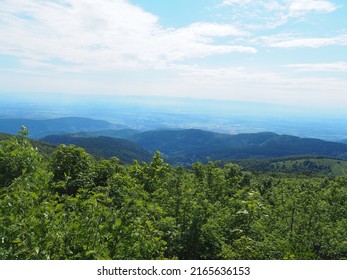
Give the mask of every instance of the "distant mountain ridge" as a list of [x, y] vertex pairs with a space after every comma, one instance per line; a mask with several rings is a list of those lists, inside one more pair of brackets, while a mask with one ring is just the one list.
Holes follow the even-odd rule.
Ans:
[[18, 131], [21, 125], [26, 126], [30, 132], [29, 137], [37, 139], [53, 134], [64, 134], [75, 133], [83, 131], [90, 132], [88, 131], [111, 130], [118, 130], [128, 128], [123, 125], [113, 124], [109, 122], [101, 120], [97, 120], [88, 118], [76, 117], [67, 117], [65, 118], [47, 119], [43, 120], [21, 119], [0, 119], [0, 131], [6, 133], [13, 134], [17, 134]]
[[[132, 135], [131, 132], [128, 140], [109, 137], [83, 137], [84, 133], [80, 133], [73, 135], [48, 136], [42, 139], [47, 142], [55, 144], [74, 144], [85, 148], [88, 152], [101, 155], [105, 157], [114, 156], [119, 156], [115, 151], [118, 149], [124, 151], [129, 148], [137, 150], [132, 154], [134, 159], [138, 153], [143, 155], [140, 160], [147, 161], [155, 151], [160, 151], [168, 162], [176, 164], [190, 164], [197, 161], [205, 162], [209, 159], [214, 160], [222, 160], [224, 161], [246, 159], [262, 159], [277, 158], [291, 156], [320, 156], [334, 158], [347, 159], [347, 144], [331, 142], [318, 139], [308, 138], [303, 138], [287, 135], [281, 135], [270, 132], [252, 133], [232, 135], [223, 134], [196, 129], [187, 129], [185, 130], [160, 130], [143, 132]], [[86, 133], [87, 136], [94, 133]]]
[[97, 137], [102, 136], [115, 138], [119, 138], [128, 139], [137, 134], [141, 133], [141, 131], [133, 129], [125, 128], [126, 129], [122, 129], [116, 130], [112, 129], [93, 131], [84, 131], [71, 134], [71, 136], [86, 137]]

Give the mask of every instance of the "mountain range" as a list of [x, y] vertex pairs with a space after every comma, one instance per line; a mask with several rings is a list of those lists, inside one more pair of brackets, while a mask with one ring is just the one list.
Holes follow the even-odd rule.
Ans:
[[197, 129], [164, 129], [141, 132], [122, 125], [113, 124], [109, 122], [84, 118], [59, 118], [61, 119], [41, 120], [10, 119], [0, 120], [0, 131], [16, 135], [20, 125], [24, 125], [29, 129], [31, 137], [53, 145], [64, 144], [72, 144], [82, 147], [90, 153], [100, 157], [107, 158], [114, 156], [127, 163], [136, 159], [140, 161], [150, 161], [152, 154], [156, 151], [160, 151], [165, 159], [170, 163], [188, 165], [197, 161], [205, 162], [209, 159], [225, 161], [247, 159], [264, 159], [294, 156], [320, 156], [332, 158], [347, 159], [347, 144], [327, 141], [311, 138], [302, 138], [295, 136], [278, 134], [271, 132], [247, 133], [232, 135], [219, 133]]
[[260, 159], [281, 157], [297, 155], [321, 156], [347, 159], [347, 145], [342, 143], [331, 142], [318, 139], [308, 138], [303, 138], [287, 135], [280, 135], [275, 133], [269, 132], [229, 135], [194, 129], [186, 130], [164, 130], [143, 132], [130, 137], [131, 140], [152, 152], [158, 150], [162, 152], [167, 157], [169, 161], [177, 163], [192, 163], [196, 161], [206, 161], [207, 157], [213, 160], [222, 160], [245, 159], [255, 158]]
[[156, 151], [160, 151], [168, 163], [189, 165], [197, 161], [206, 162], [208, 159], [225, 161], [247, 159], [265, 159], [278, 158], [292, 156], [299, 156], [314, 157], [321, 156], [331, 158], [347, 159], [347, 145], [342, 143], [330, 142], [318, 139], [307, 138], [303, 138], [287, 135], [281, 135], [269, 132], [229, 135], [194, 129], [188, 129], [186, 130], [162, 130], [142, 132], [129, 136], [128, 139], [115, 138], [102, 136], [92, 137], [81, 136], [81, 133], [70, 135], [52, 135], [41, 139], [42, 141], [53, 144], [74, 144], [84, 148], [90, 153], [105, 157], [115, 156], [120, 158], [123, 162], [129, 162], [135, 159], [142, 161], [149, 161], [151, 155]]

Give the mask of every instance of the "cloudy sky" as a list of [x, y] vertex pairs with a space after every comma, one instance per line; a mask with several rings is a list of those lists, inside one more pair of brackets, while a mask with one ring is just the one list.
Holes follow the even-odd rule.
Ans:
[[340, 0], [130, 0], [0, 0], [0, 94], [18, 92], [55, 94], [59, 93], [80, 94], [169, 96], [232, 100], [336, 108], [347, 108], [347, 1]]

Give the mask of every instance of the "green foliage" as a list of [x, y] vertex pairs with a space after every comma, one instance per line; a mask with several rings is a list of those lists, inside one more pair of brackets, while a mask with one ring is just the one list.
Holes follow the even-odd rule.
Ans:
[[18, 133], [22, 138], [23, 136], [23, 138], [28, 136], [29, 134], [29, 130], [23, 125], [21, 125], [21, 128]]
[[75, 146], [59, 146], [47, 160], [26, 139], [24, 129], [21, 136], [0, 141], [0, 259], [239, 259], [347, 259], [347, 180], [346, 176], [327, 178], [310, 176], [300, 177], [282, 175], [276, 177], [269, 174], [256, 175], [243, 171], [239, 165], [212, 161], [206, 163], [196, 162], [189, 168], [169, 166], [159, 152], [155, 153], [151, 162], [139, 164], [136, 160], [131, 166], [121, 165], [117, 158], [96, 161], [84, 150]]
[[124, 172], [123, 168], [119, 163], [119, 159], [114, 157], [108, 160], [102, 160], [96, 163], [93, 168], [93, 177], [94, 185], [97, 186], [101, 186], [103, 187], [107, 185], [109, 179], [115, 174]]
[[35, 172], [41, 161], [41, 157], [37, 150], [32, 146], [28, 140], [23, 138], [13, 137], [12, 139], [6, 140], [0, 142], [0, 186], [6, 187], [10, 185], [13, 181], [21, 176]]
[[60, 145], [52, 155], [50, 166], [54, 176], [52, 180], [56, 183], [55, 186], [60, 192], [64, 192], [67, 194], [76, 194], [79, 188], [86, 188], [91, 187], [92, 182], [91, 178], [92, 172], [92, 157], [86, 152], [81, 148], [77, 147], [73, 145], [68, 146], [64, 145]]
[[151, 193], [153, 192], [158, 188], [164, 187], [165, 181], [165, 176], [169, 171], [170, 168], [168, 164], [164, 163], [164, 160], [160, 157], [160, 153], [156, 152], [154, 155], [150, 164], [144, 162], [141, 166], [135, 161], [130, 171], [133, 176], [138, 180], [139, 184], [143, 185], [145, 190]]

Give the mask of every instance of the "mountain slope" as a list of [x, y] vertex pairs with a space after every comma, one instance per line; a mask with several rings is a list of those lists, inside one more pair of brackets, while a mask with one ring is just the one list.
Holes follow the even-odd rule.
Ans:
[[345, 144], [325, 141], [317, 139], [294, 137], [296, 136], [280, 135], [269, 132], [256, 133], [232, 135], [222, 134], [194, 129], [187, 130], [165, 130], [144, 132], [131, 137], [132, 140], [146, 149], [152, 151], [158, 150], [164, 153], [170, 162], [191, 163], [198, 160], [204, 162], [208, 158], [215, 160], [226, 160], [256, 158], [270, 158], [297, 155], [307, 155], [346, 158], [347, 158], [347, 145]]
[[147, 162], [151, 160], [152, 155], [146, 150], [140, 146], [128, 140], [101, 136], [99, 137], [79, 137], [68, 135], [51, 135], [43, 138], [40, 140], [45, 142], [57, 145], [62, 144], [67, 144], [65, 145], [73, 144], [80, 147], [84, 148], [88, 153], [106, 158], [115, 157], [119, 158], [122, 162], [127, 163], [132, 163], [135, 159], [141, 162], [146, 161]]
[[62, 118], [42, 120], [18, 119], [0, 119], [0, 131], [5, 133], [16, 134], [22, 125], [26, 126], [30, 132], [29, 137], [37, 139], [48, 135], [55, 134], [61, 134], [76, 133], [82, 131], [94, 131], [110, 129], [122, 129], [126, 128], [125, 126], [112, 124], [106, 121], [90, 119], [91, 118], [70, 117]]
[[194, 151], [217, 149], [224, 148], [240, 148], [256, 146], [262, 144], [266, 141], [276, 136], [277, 134], [269, 132], [256, 133], [232, 135], [218, 133], [196, 129], [189, 129], [185, 130], [165, 130], [149, 131], [138, 134], [128, 138], [152, 151], [156, 149], [168, 153], [193, 150]]

